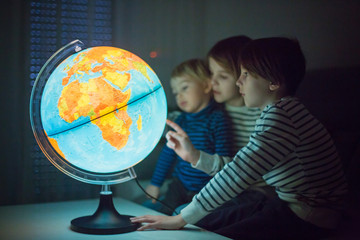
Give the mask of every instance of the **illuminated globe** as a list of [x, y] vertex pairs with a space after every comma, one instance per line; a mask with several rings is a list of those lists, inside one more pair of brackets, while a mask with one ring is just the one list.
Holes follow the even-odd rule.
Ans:
[[132, 167], [146, 157], [154, 148], [158, 142], [164, 130], [167, 111], [166, 97], [162, 85], [153, 70], [141, 59], [132, 53], [122, 49], [111, 47], [95, 47], [84, 49], [84, 45], [78, 39], [58, 50], [43, 66], [37, 77], [32, 90], [30, 102], [30, 115], [32, 130], [39, 146], [48, 159], [61, 171], [78, 180], [89, 183], [102, 185], [102, 189], [98, 208], [93, 215], [80, 217], [72, 220], [70, 228], [76, 232], [95, 234], [107, 234], [122, 233], [136, 230], [141, 225], [130, 222], [130, 215], [122, 215], [118, 213], [114, 206], [109, 185], [127, 181], [137, 177]]
[[166, 97], [162, 86], [157, 76], [147, 63], [134, 54], [125, 50], [113, 47], [95, 47], [83, 49], [83, 44], [78, 40], [69, 44], [61, 49], [51, 57], [41, 70], [33, 87], [30, 105], [31, 123], [36, 140], [47, 158], [58, 168], [65, 173], [81, 181], [96, 184], [112, 184], [124, 181], [135, 173], [128, 170], [142, 160], [152, 151], [159, 141], [164, 129], [167, 111]]

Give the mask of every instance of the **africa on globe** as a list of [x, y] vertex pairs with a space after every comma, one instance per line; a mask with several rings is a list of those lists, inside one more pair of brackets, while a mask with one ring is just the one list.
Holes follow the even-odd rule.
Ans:
[[131, 167], [146, 157], [158, 143], [164, 129], [167, 110], [167, 106], [165, 94], [159, 79], [147, 63], [134, 54], [123, 49], [112, 47], [93, 47], [74, 53], [61, 62], [50, 74], [41, 94], [41, 103], [39, 108], [43, 130], [48, 142], [59, 157], [74, 167], [89, 172], [104, 174], [118, 172]]

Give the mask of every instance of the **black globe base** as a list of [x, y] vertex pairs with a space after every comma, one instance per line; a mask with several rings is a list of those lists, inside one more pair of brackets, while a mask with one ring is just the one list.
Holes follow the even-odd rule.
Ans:
[[100, 200], [98, 208], [94, 214], [90, 216], [86, 216], [77, 218], [72, 220], [70, 228], [74, 231], [82, 233], [93, 234], [116, 234], [130, 232], [135, 230], [140, 227], [140, 224], [135, 224], [131, 222], [129, 218], [133, 216], [123, 215], [118, 213], [114, 206], [111, 191], [105, 194], [101, 193], [100, 196]]

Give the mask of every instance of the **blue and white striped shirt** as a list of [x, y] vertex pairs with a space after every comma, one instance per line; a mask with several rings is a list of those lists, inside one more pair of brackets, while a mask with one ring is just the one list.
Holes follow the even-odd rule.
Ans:
[[[204, 109], [197, 113], [183, 113], [174, 121], [184, 129], [187, 133], [190, 139], [196, 148], [204, 151], [210, 154], [216, 154], [223, 156], [230, 156], [232, 151], [232, 137], [230, 120], [225, 113], [214, 101], [211, 101], [209, 105]], [[176, 163], [173, 174], [173, 175], [179, 179], [187, 190], [197, 192], [205, 186], [212, 176], [210, 176], [202, 171], [192, 168], [190, 164], [178, 157], [174, 151], [166, 146], [164, 146], [161, 152], [154, 172], [151, 180], [151, 184], [160, 187], [163, 183], [166, 177]]]
[[[253, 184], [256, 180], [263, 179], [269, 185], [274, 187], [280, 199], [288, 202], [290, 208], [301, 218], [319, 226], [330, 227], [330, 219], [336, 215], [332, 210], [339, 209], [342, 201], [347, 191], [347, 185], [345, 180], [341, 162], [333, 142], [329, 134], [322, 124], [308, 112], [306, 108], [295, 98], [284, 98], [266, 107], [257, 121], [254, 133], [251, 135], [249, 143], [238, 152], [232, 161], [216, 156], [211, 160], [212, 156], [201, 153], [197, 168], [209, 172], [216, 168], [220, 170], [206, 186], [194, 197], [192, 202], [180, 212], [187, 223], [195, 223], [225, 202], [233, 198]], [[221, 171], [219, 166], [224, 166]]]

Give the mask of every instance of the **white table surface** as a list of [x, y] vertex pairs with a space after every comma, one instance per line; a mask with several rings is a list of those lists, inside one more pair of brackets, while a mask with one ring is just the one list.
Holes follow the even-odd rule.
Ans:
[[[167, 240], [199, 240], [203, 239], [210, 240], [221, 240], [230, 239], [220, 235], [204, 230], [192, 225], [186, 225], [184, 229], [180, 230], [156, 230], [136, 231], [127, 233], [108, 235], [93, 235], [74, 232], [70, 228], [70, 221], [75, 218], [85, 216], [92, 215], [98, 207], [99, 199], [93, 199], [89, 200], [85, 200], [61, 202], [36, 204], [32, 204], [5, 206], [0, 206], [0, 240], [54, 240], [78, 240], [85, 239], [89, 240], [104, 239], [108, 240], [117, 239], [123, 239], [142, 240], [146, 239]], [[148, 214], [159, 215], [160, 213], [130, 201], [119, 198], [114, 198], [114, 205], [120, 214], [127, 215], [138, 216]]]

